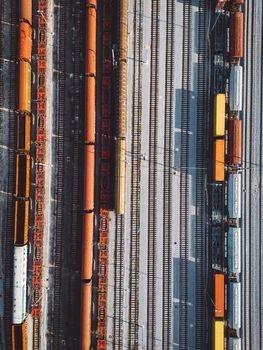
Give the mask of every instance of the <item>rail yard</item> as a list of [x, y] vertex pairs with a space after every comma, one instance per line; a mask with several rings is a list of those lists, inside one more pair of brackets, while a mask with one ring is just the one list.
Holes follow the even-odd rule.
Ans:
[[262, 71], [263, 48], [262, 43], [263, 5], [261, 0], [77, 0], [0, 0], [0, 158], [2, 163], [0, 175], [0, 350], [88, 349], [263, 350], [262, 263], [263, 174]]

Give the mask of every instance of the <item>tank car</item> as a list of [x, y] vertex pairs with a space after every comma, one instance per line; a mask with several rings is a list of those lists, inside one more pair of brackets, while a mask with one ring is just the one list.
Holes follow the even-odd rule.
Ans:
[[228, 242], [227, 247], [228, 247], [227, 251], [228, 253], [227, 257], [228, 265], [228, 271], [230, 279], [232, 277], [237, 278], [241, 272], [241, 229], [239, 228], [232, 228], [230, 227], [228, 231], [227, 242]]
[[237, 333], [241, 327], [241, 283], [237, 282], [230, 282], [228, 286], [229, 287], [229, 291], [228, 312], [228, 326]]
[[232, 173], [229, 175], [228, 182], [228, 214], [229, 218], [234, 219], [236, 220], [241, 218], [241, 173]]
[[243, 77], [243, 67], [238, 65], [234, 65], [231, 67], [230, 76], [230, 83], [229, 100], [229, 104], [230, 110], [234, 112], [234, 111], [238, 112], [242, 110], [242, 101], [243, 81], [242, 83]]

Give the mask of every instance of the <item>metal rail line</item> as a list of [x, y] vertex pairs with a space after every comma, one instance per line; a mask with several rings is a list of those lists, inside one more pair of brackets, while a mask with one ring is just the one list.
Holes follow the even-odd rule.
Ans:
[[113, 338], [114, 349], [123, 349], [123, 291], [124, 287], [123, 282], [123, 271], [124, 249], [124, 224], [125, 220], [123, 215], [117, 215], [116, 220], [115, 250], [115, 273], [114, 296], [114, 340]]
[[191, 28], [192, 20], [192, 11], [191, 0], [185, 0], [183, 8], [183, 53], [182, 60], [183, 64], [182, 71], [182, 90], [181, 123], [181, 162], [180, 185], [180, 339], [180, 349], [188, 349], [188, 268], [189, 246], [189, 169], [189, 133], [190, 111], [190, 99], [191, 69], [191, 49], [192, 44], [191, 39], [192, 32]]
[[163, 339], [162, 346], [163, 350], [171, 348], [172, 309], [172, 253], [171, 249], [172, 231], [172, 178], [173, 156], [173, 122], [174, 106], [173, 102], [174, 98], [174, 85], [173, 81], [174, 75], [174, 31], [175, 9], [175, 5], [173, 0], [167, 0], [166, 53], [165, 91], [165, 116], [164, 149], [164, 179], [163, 202], [163, 314], [162, 319], [163, 326], [162, 335]]
[[58, 99], [57, 128], [58, 132], [57, 151], [57, 197], [56, 195], [57, 202], [56, 225], [55, 248], [55, 259], [54, 294], [53, 330], [53, 345], [54, 349], [59, 348], [60, 340], [60, 309], [61, 301], [60, 303], [61, 291], [61, 271], [62, 249], [63, 221], [63, 204], [64, 164], [64, 125], [65, 103], [65, 25], [66, 27], [65, 18], [65, 12], [66, 0], [60, 0], [59, 15], [59, 67], [58, 88], [59, 94]]
[[140, 188], [141, 166], [140, 153], [141, 155], [141, 129], [142, 83], [141, 61], [142, 61], [143, 27], [142, 23], [143, 19], [143, 0], [136, 0], [134, 6], [134, 61], [133, 96], [132, 119], [132, 143], [131, 176], [131, 207], [130, 256], [130, 291], [129, 322], [129, 347], [132, 349], [138, 349], [138, 326], [139, 304], [139, 262], [140, 228]]
[[149, 161], [148, 184], [148, 262], [147, 285], [147, 349], [155, 349], [156, 317], [156, 247], [157, 219], [156, 215], [157, 203], [157, 159], [158, 125], [158, 113], [159, 63], [159, 35], [160, 29], [159, 18], [160, 0], [152, 0], [151, 33], [151, 70], [150, 93], [149, 138]]
[[207, 232], [206, 225], [206, 195], [205, 191], [206, 185], [206, 166], [207, 124], [209, 88], [207, 82], [206, 66], [207, 58], [207, 17], [208, 13], [207, 8], [207, 1], [203, 0], [199, 0], [199, 24], [198, 33], [199, 37], [198, 42], [198, 84], [197, 115], [196, 156], [196, 210], [198, 211], [198, 215], [196, 215], [195, 236], [196, 268], [196, 313], [195, 317], [196, 337], [196, 344], [195, 346], [196, 350], [205, 348], [205, 332], [206, 302], [206, 250], [206, 236]]
[[[15, 183], [15, 154], [16, 130], [16, 116], [15, 111], [17, 107], [17, 73], [16, 64], [17, 54], [16, 49], [17, 45], [17, 32], [16, 28], [17, 22], [17, 2], [12, 0], [8, 4], [2, 5], [7, 8], [11, 6], [10, 19], [11, 26], [10, 31], [11, 35], [10, 56], [10, 62], [4, 64], [9, 64], [9, 79], [8, 83], [9, 87], [8, 99], [9, 119], [9, 123], [8, 127], [9, 131], [9, 142], [8, 165], [8, 178], [7, 193], [14, 193]], [[5, 304], [5, 311], [4, 309], [6, 330], [5, 337], [6, 346], [11, 345], [12, 306], [13, 268], [13, 241], [14, 233], [13, 235], [14, 223], [14, 200], [12, 195], [7, 195], [7, 212], [5, 238], [5, 282], [4, 286]], [[2, 44], [5, 45], [4, 41]]]

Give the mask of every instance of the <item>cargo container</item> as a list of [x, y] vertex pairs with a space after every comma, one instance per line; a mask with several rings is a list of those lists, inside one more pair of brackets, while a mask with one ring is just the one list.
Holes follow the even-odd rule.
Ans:
[[213, 323], [212, 330], [213, 333], [212, 338], [212, 349], [215, 350], [224, 350], [224, 321], [220, 320], [213, 319]]
[[214, 97], [214, 137], [218, 137], [226, 135], [225, 134], [225, 94], [216, 94]]
[[241, 350], [241, 339], [239, 338], [234, 338], [230, 337], [228, 342], [229, 344], [228, 350]]
[[26, 350], [27, 348], [27, 339], [26, 334], [27, 330], [26, 323], [25, 321], [21, 324], [16, 324], [12, 325], [12, 350]]
[[217, 317], [223, 318], [224, 316], [224, 306], [225, 294], [224, 275], [222, 274], [215, 274], [214, 277], [214, 308], [215, 306], [214, 312], [214, 316]]
[[13, 315], [12, 313], [13, 324], [19, 324], [23, 322], [25, 318], [26, 314], [26, 294], [27, 272], [27, 245], [25, 245], [20, 247], [16, 246], [14, 248], [14, 255], [13, 278]]
[[229, 218], [237, 219], [241, 218], [241, 173], [232, 173], [229, 175], [228, 182], [228, 214]]
[[232, 277], [237, 277], [241, 272], [241, 229], [239, 228], [232, 228], [230, 227], [228, 231], [228, 240], [227, 238], [228, 244], [228, 253], [227, 257], [228, 265], [228, 272], [231, 278]]
[[242, 103], [243, 83], [243, 67], [241, 66], [233, 65], [231, 68], [230, 76], [230, 80], [229, 101], [229, 106], [231, 111], [236, 111], [238, 112], [242, 110]]
[[212, 219], [212, 223], [213, 225], [220, 224], [223, 222], [224, 218], [224, 185], [222, 184], [215, 184], [215, 183], [211, 185], [211, 202], [212, 216], [211, 214]]
[[229, 289], [228, 310], [228, 325], [229, 327], [237, 332], [241, 327], [241, 283], [234, 282], [230, 282], [229, 285]]
[[215, 4], [216, 9], [223, 9], [225, 5], [228, 1], [229, 0], [216, 0], [216, 6]]
[[237, 167], [241, 165], [242, 161], [242, 121], [240, 120], [234, 119], [230, 119], [228, 125], [228, 162], [229, 164]]
[[225, 144], [224, 140], [214, 140], [213, 151], [213, 180], [216, 181], [224, 181], [225, 177], [225, 167], [224, 169], [225, 163]]
[[244, 18], [243, 13], [238, 11], [239, 12], [234, 11], [236, 12], [231, 12], [230, 21], [230, 56], [235, 59], [238, 59], [243, 57], [243, 44]]
[[224, 231], [223, 226], [213, 226], [212, 229], [212, 251], [211, 249], [212, 254], [211, 259], [212, 264], [212, 268], [215, 270], [222, 271], [223, 269], [224, 246], [223, 241], [224, 243]]

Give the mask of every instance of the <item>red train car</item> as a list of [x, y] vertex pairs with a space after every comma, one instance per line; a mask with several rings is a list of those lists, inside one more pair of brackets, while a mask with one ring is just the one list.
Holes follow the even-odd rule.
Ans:
[[245, 0], [233, 0], [233, 5], [241, 5], [245, 3]]
[[229, 120], [228, 127], [229, 132], [228, 135], [228, 160], [229, 164], [235, 165], [237, 166], [241, 165], [242, 149], [242, 121], [240, 120], [235, 120], [231, 119], [233, 120]]
[[220, 9], [224, 8], [225, 4], [230, 0], [216, 0], [216, 6], [215, 4], [216, 9]]
[[243, 12], [231, 12], [230, 23], [230, 56], [235, 59], [238, 59], [243, 57], [243, 42], [244, 22], [244, 16]]

